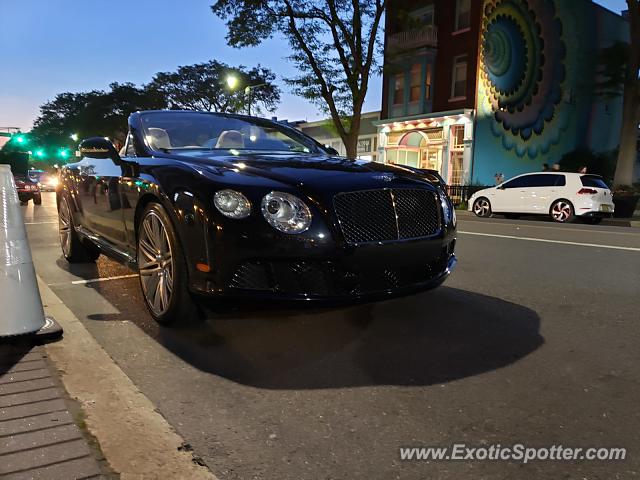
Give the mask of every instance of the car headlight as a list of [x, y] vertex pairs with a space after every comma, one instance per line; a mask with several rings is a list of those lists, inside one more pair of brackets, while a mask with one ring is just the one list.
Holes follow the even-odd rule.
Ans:
[[267, 194], [262, 200], [261, 208], [264, 217], [269, 224], [276, 229], [284, 233], [293, 234], [301, 233], [307, 230], [310, 226], [312, 218], [311, 213], [308, 207], [302, 200], [295, 196], [288, 193], [275, 191]]
[[241, 193], [234, 190], [226, 189], [215, 192], [214, 199], [214, 203], [219, 212], [223, 214], [224, 216], [235, 219], [240, 219], [245, 218], [251, 214], [251, 204], [247, 198]]
[[446, 223], [451, 225], [455, 227], [456, 223], [456, 218], [455, 211], [451, 202], [444, 194], [441, 198], [441, 202], [443, 213], [444, 218]]

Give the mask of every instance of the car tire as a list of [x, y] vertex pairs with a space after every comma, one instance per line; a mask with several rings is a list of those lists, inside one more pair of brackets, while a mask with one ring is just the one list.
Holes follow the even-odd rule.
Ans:
[[73, 218], [69, 204], [66, 198], [62, 198], [59, 203], [58, 208], [58, 214], [59, 236], [63, 255], [69, 263], [86, 263], [95, 262], [101, 253], [98, 248], [88, 240], [80, 238], [73, 223]]
[[480, 197], [474, 201], [473, 207], [473, 211], [476, 216], [485, 218], [490, 217], [492, 213], [491, 204], [489, 200], [485, 197]]
[[38, 196], [34, 196], [33, 201], [35, 205], [40, 205], [42, 204], [42, 200], [41, 195], [36, 195]]
[[568, 223], [572, 222], [575, 218], [575, 211], [573, 206], [571, 202], [565, 199], [558, 199], [551, 205], [549, 213], [553, 221], [560, 223]]
[[188, 289], [188, 272], [184, 254], [172, 221], [164, 208], [159, 203], [149, 203], [144, 210], [137, 226], [137, 259], [141, 290], [146, 306], [154, 320], [160, 324], [166, 326], [190, 320], [200, 318], [199, 311]]

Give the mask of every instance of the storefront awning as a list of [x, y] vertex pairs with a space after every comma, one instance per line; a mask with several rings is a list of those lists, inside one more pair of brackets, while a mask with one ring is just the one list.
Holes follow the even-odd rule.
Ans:
[[474, 111], [471, 109], [456, 110], [417, 115], [405, 117], [380, 120], [372, 123], [379, 127], [407, 126], [410, 125], [419, 128], [426, 128], [430, 126], [442, 126], [432, 124], [443, 124], [447, 122], [454, 124], [460, 120], [465, 121], [472, 121]]

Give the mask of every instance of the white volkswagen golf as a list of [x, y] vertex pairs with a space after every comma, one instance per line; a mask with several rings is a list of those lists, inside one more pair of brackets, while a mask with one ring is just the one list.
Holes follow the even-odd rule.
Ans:
[[535, 214], [550, 215], [555, 222], [569, 222], [578, 217], [592, 224], [600, 223], [603, 217], [611, 217], [614, 210], [612, 194], [602, 177], [590, 174], [559, 172], [536, 172], [517, 176], [495, 187], [487, 188], [474, 193], [469, 201], [469, 211], [473, 211], [478, 217], [488, 217], [493, 213], [501, 213], [512, 219], [522, 214]]

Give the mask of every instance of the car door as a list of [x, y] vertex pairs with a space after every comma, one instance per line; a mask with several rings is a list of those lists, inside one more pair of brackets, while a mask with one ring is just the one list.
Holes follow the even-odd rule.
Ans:
[[78, 164], [78, 195], [81, 201], [82, 209], [82, 226], [87, 229], [93, 234], [106, 241], [115, 245], [122, 245], [125, 240], [125, 232], [123, 223], [122, 198], [119, 184], [123, 169], [110, 158], [93, 158], [84, 155]]
[[[121, 182], [121, 190], [123, 206], [124, 224], [126, 239], [125, 249], [130, 255], [135, 256], [136, 241], [135, 226], [135, 207], [143, 189], [147, 187], [147, 183], [142, 180], [139, 176], [139, 169], [128, 169], [123, 175]], [[136, 155], [133, 139], [133, 134], [129, 133], [124, 147], [121, 153], [123, 161], [133, 165], [137, 164], [142, 159]]]
[[556, 195], [556, 192], [566, 184], [565, 175], [552, 173], [541, 173], [528, 175], [527, 186], [520, 188], [521, 197], [522, 213], [545, 214], [549, 212], [551, 202]]
[[522, 196], [530, 181], [530, 175], [521, 175], [523, 176], [516, 177], [498, 186], [491, 200], [491, 204], [493, 212], [516, 213], [523, 212], [523, 203]]

